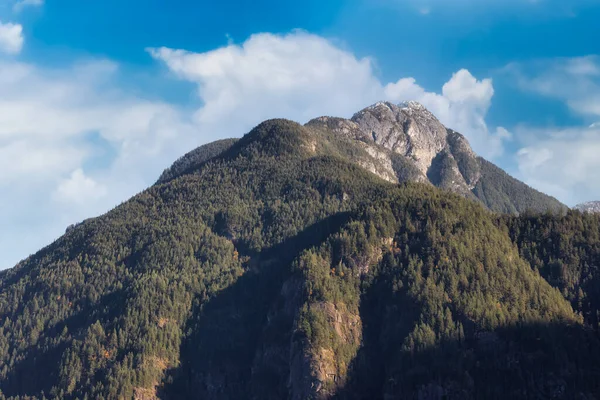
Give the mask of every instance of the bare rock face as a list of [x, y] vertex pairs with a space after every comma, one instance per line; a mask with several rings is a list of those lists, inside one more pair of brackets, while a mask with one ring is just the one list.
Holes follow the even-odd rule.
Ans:
[[397, 106], [388, 102], [380, 102], [355, 114], [352, 119], [368, 137], [369, 133], [372, 140], [390, 150], [413, 159], [420, 171], [426, 173], [435, 157], [447, 146], [447, 129], [424, 107], [414, 101]]
[[[444, 126], [436, 117], [421, 104], [413, 101], [397, 105], [387, 102], [379, 102], [356, 113], [350, 120], [332, 117], [322, 117], [314, 119], [305, 125], [314, 133], [322, 135], [332, 152], [354, 163], [385, 180], [393, 183], [416, 182], [430, 184], [482, 203], [492, 211], [507, 213], [520, 213], [528, 210], [565, 212], [566, 207], [557, 200], [537, 191], [508, 175], [491, 163], [477, 156], [464, 136], [457, 132]], [[582, 211], [600, 212], [600, 202], [578, 206]]]
[[466, 196], [470, 196], [470, 188], [467, 184], [463, 176], [456, 160], [452, 153], [446, 148], [437, 154], [429, 168], [427, 172], [427, 176], [432, 184], [443, 189], [452, 191]]
[[477, 160], [477, 156], [470, 146], [466, 138], [461, 134], [450, 129], [448, 129], [447, 139], [450, 151], [456, 161], [461, 174], [466, 183], [469, 187], [469, 189], [473, 189], [477, 183], [481, 178], [481, 169]]
[[347, 119], [332, 117], [320, 117], [310, 121], [306, 126], [319, 128], [332, 133], [340, 137], [351, 141], [366, 152], [362, 157], [355, 157], [353, 161], [363, 168], [389, 182], [396, 183], [399, 181], [398, 177], [395, 171], [390, 151], [381, 146], [377, 145], [369, 135], [363, 131], [357, 123]]
[[[306, 344], [301, 341], [292, 341], [290, 360], [289, 398], [293, 400], [314, 399], [330, 399], [338, 388], [344, 385], [349, 366], [347, 363], [341, 362], [334, 348], [322, 347], [307, 350]], [[346, 305], [342, 303], [337, 304], [326, 302], [310, 304], [314, 309], [325, 315], [326, 324], [330, 331], [331, 335], [348, 350], [352, 349], [357, 352], [362, 339], [362, 322], [359, 315], [350, 311]]]
[[323, 128], [345, 139], [360, 142], [361, 147], [366, 151], [369, 157], [357, 158], [356, 162], [364, 168], [390, 182], [400, 182], [408, 180], [422, 182], [428, 182], [438, 187], [458, 193], [468, 197], [473, 197], [472, 191], [481, 178], [481, 169], [477, 157], [464, 136], [446, 127], [430, 112], [422, 105], [416, 102], [409, 102], [398, 105], [387, 102], [379, 102], [358, 112], [349, 120], [339, 118], [323, 117], [311, 121], [308, 125]]
[[591, 201], [593, 202], [589, 202], [578, 205], [574, 208], [582, 212], [595, 213], [600, 213], [600, 201]]

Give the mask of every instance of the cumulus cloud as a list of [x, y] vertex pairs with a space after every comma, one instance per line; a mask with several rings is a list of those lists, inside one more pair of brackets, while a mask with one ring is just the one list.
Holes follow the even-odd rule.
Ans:
[[273, 116], [278, 116], [304, 121], [319, 115], [346, 115], [377, 100], [381, 95], [381, 85], [374, 75], [371, 60], [367, 58], [358, 59], [351, 53], [340, 49], [321, 37], [300, 32], [283, 36], [266, 34], [253, 35], [241, 45], [232, 44], [219, 49], [200, 54], [165, 48], [149, 49], [150, 54], [156, 59], [164, 62], [172, 72], [181, 78], [195, 83], [204, 106], [197, 111], [196, 118], [199, 124], [220, 124], [225, 117], [234, 116], [241, 128]]
[[85, 175], [82, 169], [79, 168], [72, 172], [69, 178], [62, 181], [53, 193], [53, 197], [55, 200], [69, 204], [82, 204], [100, 199], [106, 195], [107, 191], [106, 187], [93, 179]]
[[[174, 130], [182, 129], [183, 121], [181, 112], [170, 104], [145, 100], [120, 91], [116, 82], [117, 66], [110, 62], [100, 60], [80, 64], [64, 69], [56, 70], [42, 69], [31, 65], [14, 62], [0, 62], [0, 140], [4, 143], [22, 147], [25, 153], [35, 152], [39, 157], [23, 159], [21, 170], [25, 173], [49, 173], [60, 172], [70, 164], [68, 160], [73, 159], [76, 164], [92, 151], [84, 136], [94, 131], [118, 150], [119, 155], [129, 157], [139, 154], [152, 155], [165, 142], [170, 140]], [[62, 163], [56, 161], [54, 155], [72, 149], [78, 149], [66, 154]], [[18, 170], [13, 170], [14, 178], [21, 178]]]
[[10, 23], [4, 23], [0, 20], [0, 53], [13, 54], [18, 54], [21, 50], [24, 42], [23, 31], [22, 25], [18, 24]]
[[595, 200], [600, 193], [600, 186], [597, 175], [600, 170], [600, 129], [592, 127], [586, 128], [574, 127], [569, 128], [550, 130], [544, 129], [519, 129], [517, 135], [531, 138], [532, 144], [521, 149], [517, 155], [519, 171], [527, 182], [573, 206], [586, 200]]
[[488, 79], [479, 81], [466, 70], [458, 71], [443, 88], [441, 94], [426, 91], [412, 78], [407, 78], [385, 85], [375, 75], [372, 60], [368, 58], [358, 59], [353, 54], [338, 47], [321, 37], [300, 32], [287, 35], [258, 34], [251, 37], [241, 45], [231, 44], [225, 47], [204, 53], [192, 53], [181, 50], [162, 48], [148, 50], [154, 58], [163, 61], [176, 76], [196, 84], [198, 94], [204, 105], [196, 114], [196, 121], [201, 124], [222, 125], [224, 118], [234, 114], [235, 120], [226, 125], [237, 124], [241, 130], [272, 116], [285, 117], [303, 122], [318, 115], [350, 116], [356, 111], [379, 100], [401, 101], [416, 100], [424, 104], [447, 125], [465, 134], [482, 155], [493, 157], [502, 153], [502, 137], [490, 133], [484, 119], [494, 93], [492, 81]]
[[241, 44], [231, 44], [202, 54], [166, 48], [148, 49], [151, 56], [167, 65], [168, 74], [193, 83], [200, 105], [193, 109], [146, 98], [122, 88], [121, 83], [126, 79], [116, 63], [105, 60], [81, 61], [69, 66], [55, 69], [14, 61], [0, 61], [0, 167], [4, 173], [0, 177], [0, 225], [15, 228], [0, 231], [0, 266], [7, 267], [46, 244], [63, 232], [66, 226], [105, 211], [153, 183], [163, 169], [184, 153], [199, 145], [219, 138], [240, 136], [266, 118], [283, 117], [303, 122], [320, 115], [349, 117], [355, 112], [379, 100], [401, 101], [414, 100], [422, 102], [441, 118], [442, 122], [466, 135], [478, 151], [488, 156], [500, 153], [507, 131], [490, 132], [484, 120], [494, 92], [491, 79], [478, 80], [466, 70], [457, 71], [439, 93], [426, 91], [411, 77], [386, 85], [376, 76], [373, 60], [361, 58], [321, 37], [301, 32], [286, 35], [256, 34]]
[[[0, 188], [3, 206], [0, 210], [0, 226], [11, 228], [0, 230], [0, 267], [8, 267], [62, 233], [67, 225], [103, 212], [141, 190], [153, 181], [163, 169], [183, 153], [203, 141], [193, 133], [184, 112], [173, 105], [141, 98], [121, 90], [118, 65], [104, 60], [85, 61], [59, 69], [40, 68], [34, 65], [11, 61], [0, 62], [0, 169]], [[107, 149], [108, 154], [99, 154], [99, 147]]]

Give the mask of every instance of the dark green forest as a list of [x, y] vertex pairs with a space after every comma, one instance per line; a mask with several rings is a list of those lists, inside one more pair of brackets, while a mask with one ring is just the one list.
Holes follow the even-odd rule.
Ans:
[[266, 121], [238, 141], [226, 141], [191, 152], [166, 171], [156, 184], [103, 216], [82, 222], [52, 244], [7, 271], [0, 272], [0, 398], [5, 399], [437, 399], [589, 399], [600, 398], [600, 288], [600, 216], [564, 211], [554, 202], [548, 213], [540, 213], [540, 201], [488, 165], [483, 173], [491, 177], [479, 188], [488, 200], [479, 202], [423, 183], [389, 183], [351, 161], [366, 154], [362, 147], [320, 129], [283, 120]]

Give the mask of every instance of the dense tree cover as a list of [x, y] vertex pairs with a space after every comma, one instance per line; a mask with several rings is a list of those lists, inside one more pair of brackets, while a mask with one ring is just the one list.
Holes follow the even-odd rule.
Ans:
[[414, 208], [409, 205], [393, 211], [394, 215], [404, 215], [404, 222], [396, 232], [393, 247], [362, 281], [361, 316], [364, 324], [364, 344], [354, 361], [348, 383], [338, 398], [372, 398], [374, 392], [385, 398], [574, 398], [598, 393], [599, 368], [595, 358], [600, 355], [597, 336], [581, 324], [581, 318], [573, 313], [558, 291], [550, 289], [547, 283], [520, 258], [517, 249], [508, 238], [504, 227], [499, 228], [484, 210], [466, 202], [454, 203], [449, 197], [420, 195], [421, 204]]
[[527, 215], [520, 218], [503, 218], [502, 223], [507, 225], [511, 236], [519, 248], [522, 256], [552, 285], [560, 290], [566, 298], [570, 300], [574, 308], [585, 316], [586, 322], [598, 330], [600, 327], [600, 215], [570, 211], [565, 216], [557, 217], [549, 214], [539, 215]]
[[482, 158], [478, 158], [481, 170], [481, 178], [474, 188], [472, 193], [479, 199], [491, 210], [497, 212], [511, 214], [518, 214], [526, 212], [530, 212], [543, 213], [549, 210], [555, 213], [561, 213], [566, 212], [567, 208], [556, 199], [540, 192], [513, 178], [501, 169]]
[[[476, 203], [423, 184], [389, 184], [347, 160], [363, 151], [338, 137], [288, 121], [276, 120], [262, 123], [244, 138], [169, 180], [156, 185], [103, 216], [74, 227], [65, 236], [12, 269], [0, 273], [0, 398], [114, 399], [119, 398], [297, 399], [336, 396], [343, 398], [572, 398], [597, 396], [600, 368], [598, 338], [562, 295], [561, 290], [590, 323], [590, 313], [570, 297], [569, 283], [551, 280], [554, 262], [559, 258], [572, 269], [582, 268], [577, 283], [588, 273], [574, 257], [535, 247], [538, 232], [553, 232], [581, 215], [499, 218]], [[568, 243], [597, 243], [599, 221], [588, 217]], [[579, 259], [594, 265], [597, 252], [576, 248]]]
[[204, 163], [217, 156], [233, 146], [238, 139], [223, 139], [203, 145], [184, 155], [162, 173], [157, 182], [158, 184], [167, 182], [168, 181], [200, 167]]

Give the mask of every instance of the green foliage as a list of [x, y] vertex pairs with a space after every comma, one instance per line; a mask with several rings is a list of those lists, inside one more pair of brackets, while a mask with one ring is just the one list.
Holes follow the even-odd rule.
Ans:
[[[261, 124], [240, 141], [206, 148], [177, 163], [159, 183], [103, 216], [79, 224], [54, 243], [0, 275], [0, 398], [109, 399], [156, 396], [167, 398], [311, 398], [317, 389], [346, 398], [420, 397], [441, 391], [449, 398], [493, 398], [505, 390], [516, 397], [533, 397], [534, 386], [563, 387], [563, 398], [596, 393], [599, 363], [597, 337], [588, 331], [561, 291], [591, 324], [597, 325], [596, 273], [599, 219], [570, 213], [566, 216], [498, 217], [472, 201], [420, 184], [389, 185], [347, 159], [363, 151], [321, 130], [279, 119]], [[321, 370], [335, 377], [318, 381]]]
[[478, 158], [481, 168], [481, 178], [473, 190], [474, 195], [479, 199], [490, 209], [499, 213], [516, 214], [527, 212], [543, 213], [549, 211], [558, 214], [566, 212], [567, 208], [557, 200], [534, 189], [508, 175], [504, 171], [482, 158]]
[[559, 289], [571, 303], [575, 309], [583, 315], [587, 323], [596, 329], [600, 328], [600, 215], [573, 211], [569, 211], [566, 215], [558, 217], [549, 214], [541, 215], [526, 215], [521, 218], [510, 218], [506, 217], [501, 221], [508, 226], [510, 235], [519, 248], [521, 255], [553, 286]]
[[236, 143], [238, 139], [222, 139], [199, 147], [183, 156], [174, 163], [162, 173], [157, 182], [157, 184], [165, 183], [175, 178], [190, 172], [201, 167], [202, 164], [221, 154], [230, 148]]

